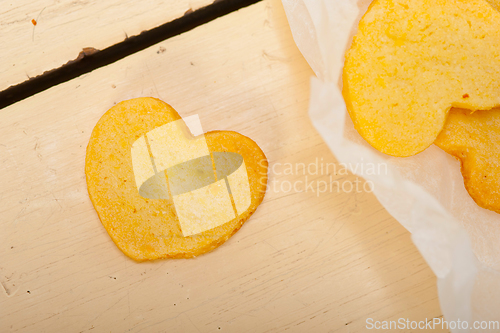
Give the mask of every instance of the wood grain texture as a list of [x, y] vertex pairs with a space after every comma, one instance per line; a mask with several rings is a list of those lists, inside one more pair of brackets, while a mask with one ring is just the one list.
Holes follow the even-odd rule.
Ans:
[[55, 0], [51, 1], [35, 0], [20, 0], [4, 3], [0, 15], [0, 44], [2, 48], [0, 55], [0, 91], [52, 69], [57, 68], [69, 61], [75, 59], [83, 48], [103, 49], [124, 40], [128, 36], [136, 35], [145, 30], [153, 28], [182, 16], [186, 11], [198, 9], [213, 2], [213, 0], [156, 0], [144, 2], [132, 0], [110, 0], [106, 1], [86, 0]]
[[[281, 4], [278, 0], [267, 0], [221, 18], [105, 67], [36, 95], [2, 110], [0, 120], [0, 280], [3, 289], [0, 295], [0, 331], [23, 332], [363, 332], [367, 318], [378, 320], [423, 320], [441, 316], [433, 274], [410, 240], [410, 234], [387, 213], [370, 192], [347, 193], [336, 187], [320, 195], [305, 186], [305, 181], [354, 182], [356, 177], [342, 172], [317, 174], [298, 171], [285, 175], [284, 163], [336, 163], [335, 159], [312, 126], [307, 115], [310, 69], [293, 42]], [[235, 130], [255, 140], [267, 155], [270, 164], [269, 187], [263, 203], [242, 229], [220, 248], [194, 259], [135, 263], [116, 248], [99, 221], [87, 194], [84, 171], [85, 149], [93, 127], [104, 112], [119, 101], [140, 96], [154, 96], [168, 102], [183, 116], [198, 114], [205, 131], [217, 129]], [[297, 187], [287, 192], [287, 182]]]

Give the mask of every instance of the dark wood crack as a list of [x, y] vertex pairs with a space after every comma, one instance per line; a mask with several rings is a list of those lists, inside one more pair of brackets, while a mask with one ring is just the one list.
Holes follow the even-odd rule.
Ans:
[[0, 92], [0, 109], [15, 103], [52, 87], [70, 80], [99, 68], [103, 67], [172, 37], [179, 35], [227, 14], [256, 3], [261, 0], [216, 0], [211, 4], [194, 11], [189, 10], [181, 17], [157, 27], [143, 32], [136, 36], [128, 37], [121, 42], [101, 50], [97, 50], [91, 47], [84, 48], [76, 59], [69, 61], [62, 66], [51, 70], [6, 89]]

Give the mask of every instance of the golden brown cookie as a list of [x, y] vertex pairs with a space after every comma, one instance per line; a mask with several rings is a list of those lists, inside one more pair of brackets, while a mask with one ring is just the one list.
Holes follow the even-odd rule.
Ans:
[[216, 248], [232, 236], [255, 211], [264, 198], [267, 182], [267, 161], [265, 155], [255, 142], [239, 133], [228, 131], [216, 131], [205, 133], [204, 136], [213, 160], [214, 152], [233, 152], [242, 156], [245, 164], [251, 196], [248, 208], [230, 221], [213, 229], [185, 237], [181, 229], [172, 196], [167, 199], [149, 199], [140, 195], [134, 174], [131, 149], [133, 144], [150, 131], [168, 123], [181, 119], [178, 113], [169, 105], [157, 99], [151, 98], [137, 98], [119, 103], [105, 113], [94, 128], [87, 149], [85, 170], [89, 195], [103, 225], [117, 246], [129, 257], [139, 261], [163, 258], [187, 258], [200, 255]]
[[384, 153], [395, 156], [410, 156], [422, 151], [432, 144], [444, 125], [447, 113], [452, 106], [473, 110], [490, 109], [500, 105], [500, 13], [484, 0], [375, 0], [359, 23], [358, 31], [346, 56], [343, 77], [343, 93], [349, 113], [358, 132], [375, 148]]
[[470, 195], [479, 206], [500, 213], [500, 108], [484, 111], [477, 111], [473, 113], [468, 110], [454, 108], [450, 111], [443, 130], [437, 137], [435, 144], [448, 153], [461, 160], [461, 170], [464, 180], [465, 187]]

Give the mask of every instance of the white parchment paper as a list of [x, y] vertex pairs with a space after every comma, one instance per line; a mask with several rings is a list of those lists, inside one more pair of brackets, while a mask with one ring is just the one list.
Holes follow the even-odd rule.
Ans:
[[[475, 321], [490, 320], [500, 320], [500, 215], [478, 207], [465, 190], [459, 162], [434, 145], [416, 156], [405, 158], [390, 157], [375, 150], [360, 137], [348, 116], [341, 92], [341, 77], [345, 52], [356, 30], [357, 24], [368, 7], [370, 0], [282, 0], [295, 42], [317, 76], [311, 79], [310, 116], [313, 123], [339, 161], [348, 165], [373, 164], [386, 164], [388, 171], [381, 174], [361, 174], [362, 167], [351, 171], [374, 183], [374, 194], [390, 214], [412, 233], [412, 239], [438, 278], [438, 289], [441, 307], [447, 321], [467, 321], [470, 327]], [[452, 329], [453, 332], [469, 332], [469, 329]]]

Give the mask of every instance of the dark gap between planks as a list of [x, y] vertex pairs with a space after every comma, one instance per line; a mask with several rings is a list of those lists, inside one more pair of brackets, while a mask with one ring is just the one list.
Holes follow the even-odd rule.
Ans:
[[21, 83], [10, 87], [0, 92], [0, 109], [1, 109], [59, 84], [70, 80], [101, 67], [108, 65], [160, 42], [188, 31], [196, 27], [232, 12], [256, 3], [261, 0], [216, 0], [215, 2], [207, 6], [194, 11], [187, 11], [184, 16], [147, 31], [144, 31], [138, 35], [130, 37], [119, 43], [102, 50], [95, 50], [91, 48], [84, 49], [77, 58], [58, 68], [46, 72]]

